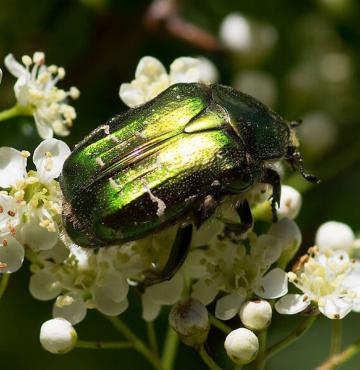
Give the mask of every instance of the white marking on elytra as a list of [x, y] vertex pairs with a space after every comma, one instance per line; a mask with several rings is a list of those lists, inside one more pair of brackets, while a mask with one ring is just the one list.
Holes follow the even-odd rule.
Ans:
[[157, 207], [156, 215], [160, 217], [161, 216], [163, 215], [166, 208], [166, 205], [163, 200], [162, 200], [154, 195], [151, 191], [148, 185], [145, 181], [142, 181], [143, 185], [145, 188], [152, 202], [157, 203], [158, 209]]
[[108, 136], [110, 140], [111, 140], [115, 143], [120, 143], [120, 141], [115, 135], [111, 134], [108, 135]]
[[101, 167], [103, 167], [105, 164], [101, 158], [99, 157], [97, 158], [96, 159], [96, 163]]
[[120, 186], [121, 185], [117, 184], [115, 180], [111, 177], [109, 179], [110, 186], [115, 190], [117, 190]]
[[107, 136], [108, 135], [110, 134], [110, 126], [109, 125], [105, 125], [103, 126], [102, 127], [102, 128]]

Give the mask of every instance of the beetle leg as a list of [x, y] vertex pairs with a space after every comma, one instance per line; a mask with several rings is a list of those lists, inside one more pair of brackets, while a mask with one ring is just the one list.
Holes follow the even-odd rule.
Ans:
[[235, 206], [235, 209], [239, 216], [241, 222], [240, 223], [225, 222], [226, 227], [225, 230], [225, 235], [230, 235], [228, 234], [233, 233], [237, 235], [240, 235], [244, 233], [248, 230], [253, 226], [253, 219], [251, 211], [249, 204], [247, 200], [241, 200], [243, 201], [238, 201]]
[[180, 226], [175, 237], [175, 239], [171, 248], [170, 254], [163, 270], [158, 273], [150, 273], [150, 276], [142, 283], [146, 287], [161, 282], [165, 280], [170, 280], [183, 264], [188, 253], [190, 248], [192, 236], [193, 224], [188, 224], [184, 226]]
[[276, 206], [280, 207], [281, 189], [281, 183], [279, 174], [274, 170], [272, 169], [266, 168], [262, 178], [260, 182], [266, 183], [271, 185], [273, 189], [271, 205], [272, 211], [272, 216], [273, 222], [276, 222], [278, 218], [277, 215]]

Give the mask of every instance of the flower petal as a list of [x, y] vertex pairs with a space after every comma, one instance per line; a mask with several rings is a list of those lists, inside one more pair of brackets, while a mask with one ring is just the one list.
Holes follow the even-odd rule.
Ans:
[[273, 299], [281, 297], [288, 292], [288, 281], [286, 273], [282, 269], [278, 268], [274, 268], [263, 277], [260, 282], [259, 286], [255, 289], [255, 293], [260, 297], [267, 299]]
[[310, 301], [308, 298], [307, 300], [305, 295], [297, 294], [287, 294], [276, 302], [275, 307], [276, 311], [281, 314], [292, 315], [292, 314], [296, 314], [303, 311], [304, 310], [310, 305]]
[[35, 150], [33, 156], [33, 161], [37, 169], [40, 180], [44, 183], [48, 183], [59, 176], [62, 170], [64, 162], [70, 154], [71, 150], [65, 142], [52, 138], [42, 141], [40, 144]]
[[170, 78], [171, 84], [182, 82], [190, 83], [191, 82], [197, 82], [201, 81], [201, 63], [199, 59], [188, 57], [181, 57], [174, 60], [170, 67]]
[[159, 314], [161, 309], [161, 305], [156, 303], [151, 299], [150, 295], [145, 292], [142, 296], [142, 307], [143, 309], [142, 314], [142, 318], [146, 321], [152, 321], [156, 319], [156, 318]]
[[24, 258], [24, 248], [16, 239], [11, 237], [11, 238], [7, 239], [7, 243], [6, 247], [2, 245], [0, 248], [0, 262], [1, 264], [0, 273], [12, 273], [18, 270], [22, 265]]
[[338, 297], [332, 295], [320, 298], [318, 305], [320, 312], [324, 314], [327, 317], [331, 319], [341, 319], [345, 317], [352, 309], [353, 304], [353, 300], [348, 298]]
[[219, 289], [219, 288], [218, 284], [209, 279], [204, 279], [198, 280], [192, 287], [192, 292], [191, 296], [196, 299], [198, 300], [205, 305], [207, 305], [213, 301], [218, 293]]
[[29, 222], [25, 223], [21, 229], [21, 239], [24, 245], [29, 246], [32, 250], [36, 252], [44, 250], [48, 250], [54, 247], [58, 240], [59, 236], [58, 231], [52, 232], [48, 231], [46, 228], [39, 225], [40, 220], [38, 219], [32, 218]]
[[22, 180], [26, 175], [26, 168], [27, 160], [25, 156], [19, 151], [9, 147], [0, 147], [0, 187], [5, 188], [10, 187], [16, 185], [17, 180]]
[[158, 304], [163, 305], [171, 305], [177, 302], [181, 298], [181, 294], [183, 289], [183, 275], [177, 272], [171, 280], [162, 282], [158, 284], [153, 285], [146, 289], [146, 292], [153, 301]]
[[16, 61], [16, 60], [13, 55], [14, 54], [8, 54], [5, 58], [4, 63], [6, 64], [5, 65], [10, 72], [12, 74], [16, 77], [19, 78], [23, 75], [29, 73], [23, 65]]
[[102, 291], [98, 290], [94, 290], [94, 301], [96, 305], [96, 308], [101, 312], [106, 315], [115, 316], [119, 315], [125, 311], [128, 307], [128, 300], [126, 299], [120, 302], [116, 302], [107, 297]]
[[115, 271], [106, 271], [97, 282], [97, 292], [101, 291], [101, 294], [103, 294], [115, 302], [122, 302], [127, 296], [129, 289], [128, 283], [122, 273]]
[[119, 94], [120, 98], [128, 107], [132, 108], [141, 105], [146, 102], [146, 100], [143, 91], [137, 86], [132, 85], [134, 84], [128, 83], [124, 83], [120, 85]]
[[233, 293], [234, 294], [229, 294], [217, 300], [215, 310], [215, 316], [221, 320], [228, 320], [232, 318], [239, 313], [241, 305], [244, 303], [245, 299], [245, 293], [241, 294]]
[[63, 318], [67, 320], [74, 325], [80, 322], [85, 318], [87, 310], [85, 303], [82, 298], [77, 296], [73, 294], [58, 296], [54, 304], [53, 309], [53, 318], [59, 317]]
[[42, 117], [35, 111], [34, 114], [33, 114], [36, 126], [38, 132], [40, 137], [43, 139], [48, 139], [53, 137], [53, 131], [52, 129]]
[[37, 272], [31, 276], [30, 280], [29, 289], [32, 296], [36, 299], [44, 301], [52, 299], [58, 296], [61, 292], [61, 286], [58, 280], [54, 274], [46, 270], [42, 270]]

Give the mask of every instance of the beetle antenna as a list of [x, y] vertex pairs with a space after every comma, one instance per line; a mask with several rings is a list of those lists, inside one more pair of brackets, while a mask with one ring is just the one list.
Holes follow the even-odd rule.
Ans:
[[291, 121], [290, 124], [291, 127], [297, 127], [301, 125], [303, 121], [300, 119], [296, 119], [298, 120]]

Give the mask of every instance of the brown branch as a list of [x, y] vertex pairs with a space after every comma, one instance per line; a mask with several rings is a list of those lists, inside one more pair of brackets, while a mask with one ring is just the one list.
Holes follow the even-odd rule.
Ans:
[[145, 23], [148, 28], [154, 30], [164, 30], [173, 36], [199, 48], [211, 52], [216, 52], [221, 50], [221, 46], [217, 38], [199, 27], [183, 19], [179, 11], [179, 7], [177, 2], [173, 0], [154, 0], [148, 9], [145, 19]]

